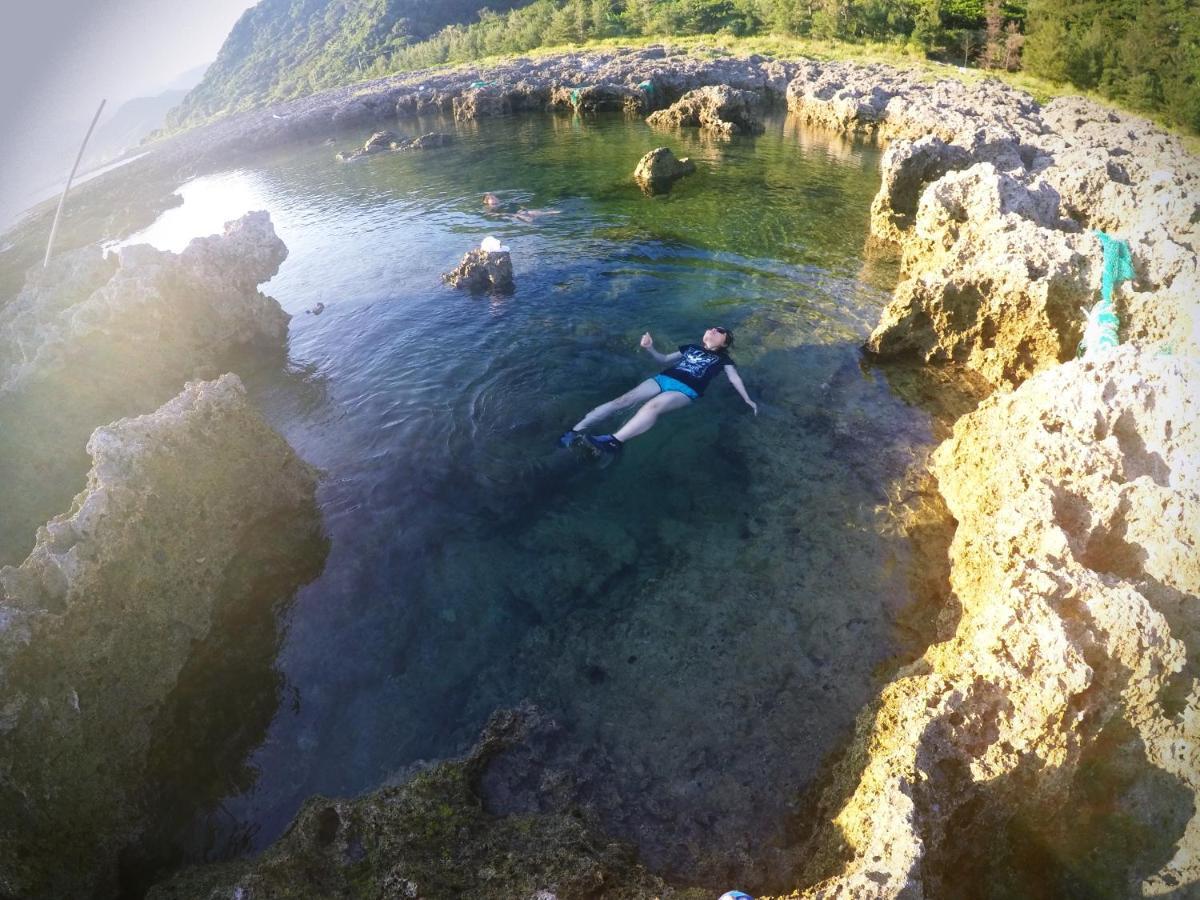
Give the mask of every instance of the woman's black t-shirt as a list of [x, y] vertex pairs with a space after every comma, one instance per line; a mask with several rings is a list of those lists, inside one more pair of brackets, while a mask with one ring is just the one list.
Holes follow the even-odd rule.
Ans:
[[702, 395], [708, 384], [725, 366], [734, 366], [734, 362], [727, 353], [710, 351], [699, 345], [690, 344], [678, 346], [682, 357], [670, 368], [660, 373], [674, 379], [692, 388], [698, 395]]

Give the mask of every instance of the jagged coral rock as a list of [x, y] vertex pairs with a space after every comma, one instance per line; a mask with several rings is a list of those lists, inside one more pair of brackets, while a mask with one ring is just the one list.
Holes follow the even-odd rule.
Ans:
[[1091, 235], [1073, 234], [1059, 227], [1054, 193], [1041, 185], [1030, 188], [985, 162], [965, 171], [949, 173], [923, 193], [913, 232], [906, 240], [903, 265], [905, 275], [868, 342], [868, 350], [884, 356], [914, 353], [929, 361], [956, 361], [967, 365], [996, 384], [1016, 384], [1031, 374], [1072, 356], [1080, 338], [1085, 307], [1099, 284], [1098, 243]]
[[564, 87], [555, 88], [550, 95], [549, 104], [553, 108], [589, 113], [604, 111], [624, 111], [637, 114], [644, 110], [648, 102], [648, 95], [642, 90], [615, 83], [603, 82], [576, 88]]
[[254, 212], [226, 224], [223, 234], [193, 239], [181, 253], [164, 252], [144, 244], [128, 246], [105, 258], [98, 246], [85, 247], [56, 257], [47, 270], [34, 266], [20, 295], [0, 310], [0, 422], [22, 422], [21, 429], [0, 429], [0, 483], [6, 484], [4, 516], [0, 516], [0, 563], [20, 561], [28, 553], [34, 529], [69, 501], [88, 466], [83, 447], [94, 428], [114, 419], [155, 409], [177, 393], [185, 381], [239, 368], [247, 359], [284, 358], [289, 316], [257, 287], [276, 273], [288, 253], [265, 212]]
[[[314, 500], [315, 474], [254, 412], [236, 375], [194, 383], [154, 413], [97, 429], [87, 445], [94, 462], [86, 485], [69, 510], [38, 530], [36, 546], [21, 566], [0, 568], [0, 696], [4, 697], [0, 739], [0, 891], [8, 896], [69, 898], [115, 895], [119, 853], [140, 837], [153, 801], [149, 760], [159, 714], [165, 711], [193, 652], [210, 638], [215, 618], [226, 604], [260, 603], [267, 612], [315, 573], [311, 556], [292, 557], [320, 531]], [[252, 590], [253, 571], [264, 567], [281, 571], [285, 594]], [[226, 735], [203, 735], [220, 744]]]
[[455, 120], [469, 120], [507, 115], [512, 112], [512, 105], [508, 93], [503, 89], [495, 85], [481, 85], [483, 86], [469, 88], [451, 102]]
[[[956, 424], [953, 436], [935, 452], [935, 473], [958, 528], [951, 549], [951, 583], [964, 611], [955, 636], [903, 671], [861, 723], [856, 748], [843, 764], [842, 777], [858, 777], [837, 818], [851, 858], [842, 873], [810, 890], [809, 896], [943, 896], [943, 879], [970, 877], [946, 862], [952, 852], [1003, 830], [1005, 821], [1020, 815], [1050, 846], [1085, 816], [1072, 797], [1087, 781], [1077, 767], [1105, 727], [1126, 722], [1149, 763], [1166, 771], [1187, 791], [1189, 810], [1200, 783], [1194, 747], [1200, 736], [1200, 684], [1192, 679], [1182, 713], [1165, 709], [1161, 692], [1200, 649], [1200, 557], [1200, 429], [1196, 403], [1200, 362], [1124, 347], [1099, 362], [1073, 362], [1033, 377], [1014, 392], [995, 394]], [[1180, 843], [1154, 884], [1195, 884], [1200, 826], [1193, 812], [1184, 833], [1162, 836]], [[1147, 830], [1156, 830], [1175, 799], [1167, 790], [1141, 798]], [[1137, 884], [1104, 884], [1100, 895], [1133, 895]], [[1056, 829], [1064, 807], [1078, 818]], [[1136, 866], [1110, 877], [1138, 878]]]
[[443, 274], [442, 280], [454, 287], [477, 291], [492, 289], [502, 291], [511, 291], [514, 285], [511, 255], [507, 250], [491, 251], [476, 249], [467, 253], [457, 267], [451, 271]]
[[764, 127], [758, 115], [761, 99], [754, 91], [739, 90], [723, 85], [703, 87], [690, 91], [669, 107], [652, 113], [646, 120], [650, 125], [660, 127], [697, 127], [714, 131], [724, 135], [762, 133]]
[[881, 185], [871, 207], [871, 229], [874, 236], [881, 239], [898, 242], [915, 219], [922, 189], [929, 183], [937, 180], [950, 171], [966, 168], [970, 162], [970, 155], [965, 148], [948, 143], [933, 135], [929, 135], [917, 141], [898, 140], [889, 145], [881, 160]]
[[696, 165], [688, 158], [677, 159], [668, 147], [658, 147], [644, 155], [635, 169], [634, 178], [643, 189], [653, 193], [666, 189], [672, 181], [696, 171]]
[[83, 266], [89, 277], [70, 282], [56, 275], [33, 274], [17, 298], [0, 312], [0, 392], [12, 391], [60, 366], [87, 372], [108, 362], [109, 367], [129, 368], [124, 360], [113, 363], [116, 349], [127, 347], [141, 368], [158, 367], [177, 373], [177, 383], [197, 366], [208, 366], [233, 346], [257, 344], [283, 348], [289, 319], [275, 300], [258, 292], [257, 285], [273, 277], [288, 254], [286, 247], [276, 235], [267, 212], [257, 210], [225, 225], [224, 234], [195, 238], [179, 255], [141, 244], [121, 248], [116, 266], [104, 260], [99, 247], [82, 248], [53, 263], [56, 270], [73, 272]]

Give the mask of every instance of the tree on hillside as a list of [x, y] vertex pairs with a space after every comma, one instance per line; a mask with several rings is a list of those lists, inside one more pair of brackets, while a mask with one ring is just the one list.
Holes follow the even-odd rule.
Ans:
[[1016, 22], [1008, 22], [1005, 28], [1004, 61], [1004, 68], [1008, 71], [1015, 71], [1021, 67], [1021, 57], [1026, 38]]
[[1025, 60], [1028, 69], [1053, 81], [1063, 82], [1068, 80], [1068, 67], [1069, 63], [1068, 44], [1070, 38], [1063, 6], [1061, 0], [1031, 0], [1029, 14]]
[[910, 40], [928, 54], [943, 44], [944, 36], [941, 21], [942, 0], [919, 0], [914, 20], [914, 25]]
[[1005, 44], [1004, 19], [1001, 10], [1000, 0], [990, 0], [985, 7], [985, 27], [983, 48], [980, 59], [981, 67], [989, 69], [997, 69], [1005, 66], [1006, 61]]

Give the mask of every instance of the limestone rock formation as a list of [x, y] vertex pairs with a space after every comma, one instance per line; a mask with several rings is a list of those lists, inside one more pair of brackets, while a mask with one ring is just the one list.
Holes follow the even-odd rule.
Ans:
[[367, 140], [361, 148], [347, 152], [339, 152], [336, 158], [340, 161], [351, 161], [375, 153], [391, 149], [399, 139], [395, 133], [389, 130], [374, 132]]
[[[1072, 362], [1037, 375], [1013, 392], [994, 395], [956, 424], [953, 436], [935, 453], [935, 474], [958, 527], [951, 549], [951, 585], [963, 608], [956, 635], [901, 672], [861, 721], [857, 749], [841, 765], [851, 791], [836, 817], [852, 859], [841, 874], [809, 891], [808, 896], [943, 896], [950, 885], [1001, 876], [1012, 861], [995, 840], [1017, 821], [1027, 836], [1068, 865], [1094, 866], [1072, 835], [1090, 832], [1089, 843], [1112, 824], [1107, 809], [1090, 809], [1084, 800], [1096, 771], [1080, 771], [1122, 757], [1132, 776], [1119, 802], [1138, 836], [1123, 864], [1106, 859], [1092, 889], [1100, 896], [1141, 896], [1139, 866], [1170, 860], [1145, 886], [1152, 893], [1200, 880], [1200, 822], [1194, 805], [1200, 786], [1200, 688], [1193, 662], [1200, 647], [1200, 471], [1199, 362], [1127, 346], [1099, 362]], [[990, 854], [961, 855], [986, 842]], [[1156, 781], [1160, 769], [1177, 787]]]
[[463, 288], [473, 291], [495, 290], [500, 291], [510, 291], [514, 289], [513, 271], [510, 253], [506, 250], [490, 251], [475, 249], [467, 253], [456, 268], [442, 276], [443, 281], [457, 288]]
[[786, 98], [789, 111], [807, 122], [840, 131], [892, 140], [899, 138], [916, 140], [932, 133], [944, 141], [981, 146], [1014, 134], [1033, 136], [1045, 130], [1037, 115], [1038, 107], [1032, 97], [992, 79], [971, 86], [949, 78], [931, 83], [915, 70], [901, 70], [879, 64], [829, 63], [804, 61], [787, 87]]
[[[254, 411], [237, 376], [226, 375], [214, 381], [189, 383], [181, 394], [153, 413], [96, 429], [87, 446], [94, 462], [86, 486], [67, 511], [38, 530], [36, 546], [21, 566], [0, 568], [0, 760], [0, 890], [10, 896], [71, 898], [116, 895], [118, 854], [142, 837], [156, 799], [151, 749], [179, 739], [161, 733], [160, 715], [168, 720], [183, 671], [190, 671], [189, 694], [202, 697], [214, 672], [194, 663], [193, 656], [219, 647], [216, 625], [231, 607], [241, 627], [263, 614], [268, 624], [266, 648], [274, 647], [273, 609], [319, 569], [323, 555], [309, 552], [320, 531], [314, 496], [316, 475]], [[221, 728], [207, 734], [194, 720], [188, 735], [209, 743], [182, 749], [201, 760], [230, 738]], [[268, 700], [276, 689], [269, 655], [264, 659]], [[245, 682], [238, 689], [247, 700], [259, 687]], [[269, 590], [260, 581], [263, 570], [277, 575]], [[231, 659], [214, 654], [222, 667]]]
[[470, 87], [452, 101], [453, 116], [457, 120], [469, 120], [495, 117], [509, 114], [512, 110], [512, 105], [508, 95], [502, 88], [496, 85], [482, 85], [477, 87]]
[[496, 762], [510, 754], [517, 756], [532, 731], [552, 725], [537, 708], [526, 706], [493, 714], [476, 746], [463, 758], [423, 768], [406, 780], [353, 800], [310, 799], [282, 839], [258, 859], [186, 871], [150, 891], [150, 900], [178, 900], [214, 896], [274, 896], [281, 891], [292, 897], [438, 897], [467, 896], [484, 898], [616, 896], [703, 900], [710, 892], [672, 890], [638, 864], [631, 848], [607, 839], [587, 816], [569, 812], [498, 816], [488, 811], [486, 783]]
[[86, 277], [33, 274], [20, 295], [0, 312], [0, 393], [12, 392], [62, 366], [84, 373], [101, 364], [96, 344], [104, 343], [108, 355], [127, 348], [129, 356], [115, 365], [127, 367], [127, 359], [137, 359], [140, 369], [154, 364], [175, 371], [180, 382], [198, 366], [209, 365], [232, 347], [256, 344], [283, 349], [289, 318], [276, 301], [258, 292], [257, 285], [274, 276], [287, 255], [287, 248], [275, 234], [268, 212], [257, 210], [225, 225], [224, 234], [195, 238], [179, 255], [143, 244], [120, 248], [115, 266], [103, 258], [99, 247], [88, 247], [64, 256], [54, 263], [55, 272], [86, 270]]
[[590, 113], [605, 111], [623, 111], [636, 114], [642, 113], [649, 102], [649, 95], [643, 90], [616, 83], [604, 82], [578, 87], [559, 87], [550, 92], [550, 107], [558, 109], [568, 109], [575, 112]]
[[336, 160], [344, 162], [353, 161], [369, 155], [390, 151], [423, 150], [441, 147], [453, 143], [455, 136], [442, 132], [430, 132], [414, 138], [402, 139], [389, 131], [375, 133], [361, 149], [336, 154]]
[[703, 87], [690, 91], [669, 107], [652, 113], [646, 120], [650, 125], [658, 127], [697, 127], [713, 131], [723, 135], [762, 133], [764, 127], [758, 115], [761, 99], [756, 92], [733, 89], [726, 85], [716, 85]]
[[903, 278], [866, 347], [882, 357], [913, 353], [928, 361], [964, 363], [996, 384], [1015, 384], [1037, 371], [1072, 357], [1080, 339], [1085, 308], [1099, 284], [1099, 245], [1095, 238], [1054, 227], [1059, 224], [1055, 194], [1041, 183], [1031, 188], [984, 162], [965, 171], [948, 173], [923, 194], [913, 230], [904, 244]]
[[195, 239], [178, 255], [145, 245], [128, 246], [106, 259], [95, 245], [58, 256], [47, 270], [34, 266], [20, 295], [0, 310], [0, 421], [23, 423], [0, 436], [0, 483], [6, 484], [5, 515], [0, 518], [0, 562], [17, 562], [28, 552], [33, 529], [69, 500], [88, 467], [83, 447], [93, 428], [117, 418], [152, 410], [176, 394], [185, 381], [235, 369], [247, 359], [284, 358], [289, 316], [257, 286], [272, 277], [288, 254], [266, 212], [259, 211], [226, 224], [224, 233]]
[[695, 164], [688, 158], [677, 159], [668, 147], [659, 147], [647, 153], [639, 162], [634, 173], [634, 178], [643, 189], [653, 193], [669, 188], [670, 183], [679, 178], [696, 172]]
[[970, 154], [961, 146], [949, 144], [932, 134], [915, 141], [897, 140], [889, 145], [881, 161], [881, 185], [871, 207], [871, 228], [874, 237], [899, 243], [915, 220], [921, 193], [926, 185], [939, 179], [949, 171], [967, 168], [970, 163]]

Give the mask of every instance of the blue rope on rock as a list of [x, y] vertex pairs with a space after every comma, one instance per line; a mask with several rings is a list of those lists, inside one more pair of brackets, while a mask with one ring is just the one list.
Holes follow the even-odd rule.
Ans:
[[1087, 314], [1083, 338], [1079, 346], [1078, 355], [1085, 359], [1095, 358], [1103, 352], [1115, 348], [1119, 343], [1118, 331], [1119, 321], [1113, 302], [1113, 293], [1118, 285], [1135, 277], [1129, 244], [1125, 241], [1113, 238], [1102, 231], [1096, 230], [1094, 234], [1100, 241], [1103, 253], [1103, 266], [1101, 282], [1101, 298]]

